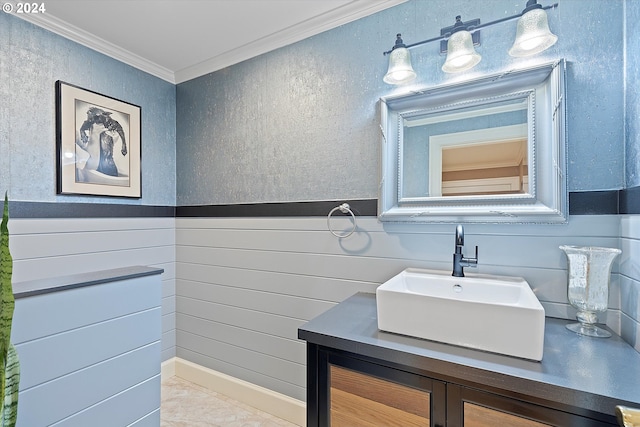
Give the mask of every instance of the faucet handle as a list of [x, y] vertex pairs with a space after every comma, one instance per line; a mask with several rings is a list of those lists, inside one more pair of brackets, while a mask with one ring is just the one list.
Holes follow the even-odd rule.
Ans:
[[476, 244], [475, 249], [475, 255], [474, 259], [477, 263], [478, 259], [478, 247]]
[[475, 257], [473, 258], [464, 258], [464, 256], [462, 260], [466, 267], [476, 267], [478, 263], [478, 246], [476, 246], [475, 249]]

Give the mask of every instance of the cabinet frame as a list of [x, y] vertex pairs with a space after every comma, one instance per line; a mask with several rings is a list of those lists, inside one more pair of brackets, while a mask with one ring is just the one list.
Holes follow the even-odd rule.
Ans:
[[588, 427], [617, 426], [616, 417], [598, 413], [589, 413], [592, 417], [581, 415], [579, 408], [574, 412], [564, 411], [554, 407], [543, 406], [535, 399], [527, 399], [526, 395], [488, 387], [484, 390], [479, 389], [480, 385], [443, 377], [436, 373], [426, 372], [394, 363], [330, 348], [307, 342], [307, 427], [328, 427], [330, 422], [330, 382], [329, 373], [330, 365], [335, 365], [431, 393], [431, 427], [462, 427], [464, 423], [464, 403], [467, 402], [553, 426], [571, 426]]
[[[314, 389], [317, 396], [316, 403], [317, 415], [310, 419], [310, 413], [308, 405], [307, 427], [330, 426], [330, 366], [332, 365], [351, 370], [429, 393], [430, 415], [430, 427], [446, 427], [446, 383], [424, 376], [370, 361], [352, 354], [322, 348], [316, 350], [318, 380], [316, 386], [310, 388]], [[315, 369], [310, 369], [308, 364], [308, 372]], [[311, 383], [307, 382], [308, 390]], [[308, 348], [308, 356], [311, 351]]]

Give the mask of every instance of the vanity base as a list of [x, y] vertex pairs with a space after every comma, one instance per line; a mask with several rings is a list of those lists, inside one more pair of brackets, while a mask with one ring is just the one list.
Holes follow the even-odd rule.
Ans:
[[[615, 406], [640, 407], [640, 397], [637, 386], [640, 382], [640, 354], [616, 335], [605, 340], [581, 336], [566, 329], [567, 320], [547, 318], [545, 332], [545, 349], [543, 361], [536, 362], [378, 331], [375, 294], [359, 293], [302, 326], [297, 336], [307, 341], [307, 427], [347, 425], [357, 427], [353, 418], [341, 425], [342, 413], [359, 414], [350, 408], [366, 405], [367, 412], [391, 419], [401, 419], [399, 426], [419, 425], [448, 427], [469, 426], [477, 427], [503, 425], [529, 427], [548, 425], [559, 426], [616, 426]], [[387, 397], [404, 395], [407, 388], [411, 393], [395, 402]], [[361, 420], [365, 417], [357, 415], [354, 419]]]

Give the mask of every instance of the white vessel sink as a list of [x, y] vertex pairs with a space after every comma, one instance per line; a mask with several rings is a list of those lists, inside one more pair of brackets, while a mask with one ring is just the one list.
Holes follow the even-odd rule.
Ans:
[[523, 278], [465, 273], [466, 277], [453, 277], [450, 272], [408, 268], [377, 288], [378, 326], [380, 330], [533, 360], [541, 360], [543, 353], [545, 317], [544, 309], [528, 284]]

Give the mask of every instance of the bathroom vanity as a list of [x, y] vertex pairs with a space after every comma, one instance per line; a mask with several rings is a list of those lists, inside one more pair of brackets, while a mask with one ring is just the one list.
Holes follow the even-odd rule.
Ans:
[[299, 328], [298, 337], [307, 341], [307, 427], [372, 426], [517, 426], [616, 426], [615, 405], [640, 407], [640, 354], [616, 335], [607, 339], [585, 337], [566, 330], [566, 320], [546, 318], [543, 360], [539, 362], [501, 355], [379, 331], [377, 323], [376, 296], [372, 294], [358, 293]]

